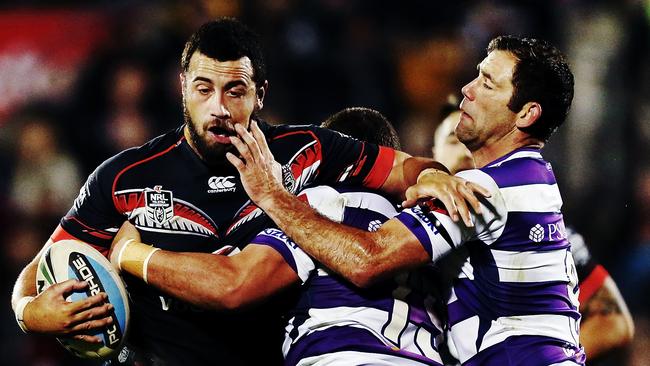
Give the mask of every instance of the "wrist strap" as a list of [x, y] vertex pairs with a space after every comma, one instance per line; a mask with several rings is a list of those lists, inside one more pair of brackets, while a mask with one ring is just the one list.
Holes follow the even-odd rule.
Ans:
[[141, 278], [147, 283], [147, 271], [149, 262], [153, 254], [161, 249], [142, 243], [132, 240], [128, 240], [121, 249], [118, 255], [118, 267], [122, 270]]
[[418, 176], [417, 179], [416, 183], [420, 183], [420, 180], [425, 176], [429, 174], [441, 174], [450, 175], [450, 173], [446, 170], [444, 170], [436, 168], [428, 168], [421, 171]]
[[24, 310], [27, 304], [34, 300], [35, 296], [25, 296], [17, 302], [15, 310], [15, 314], [16, 320], [21, 330], [25, 333], [29, 331], [24, 322]]
[[149, 252], [149, 253], [145, 259], [143, 265], [142, 274], [143, 272], [142, 277], [143, 281], [148, 284], [147, 275], [148, 269], [148, 265], [151, 258], [153, 254], [157, 251], [162, 250], [159, 248], [154, 248], [153, 250]]

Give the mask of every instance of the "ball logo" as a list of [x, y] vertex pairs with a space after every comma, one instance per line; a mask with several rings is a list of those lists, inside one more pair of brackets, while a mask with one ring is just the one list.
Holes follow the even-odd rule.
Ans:
[[[102, 292], [106, 292], [102, 284], [99, 280], [99, 277], [92, 266], [88, 263], [88, 259], [83, 254], [76, 252], [72, 252], [69, 258], [69, 264], [78, 279], [82, 280], [90, 284], [86, 290], [87, 295], [92, 296]], [[112, 314], [113, 322], [111, 325], [104, 330], [104, 335], [108, 342], [108, 346], [110, 347], [118, 344], [122, 337], [122, 333], [118, 325], [118, 320], [114, 314]]]
[[542, 241], [545, 235], [544, 230], [544, 228], [539, 224], [537, 224], [531, 228], [529, 234], [529, 239], [532, 241], [537, 243]]
[[223, 177], [211, 176], [208, 181], [208, 185], [211, 189], [207, 191], [210, 193], [233, 192], [236, 190], [236, 184], [231, 181], [236, 178], [233, 176], [229, 176]]

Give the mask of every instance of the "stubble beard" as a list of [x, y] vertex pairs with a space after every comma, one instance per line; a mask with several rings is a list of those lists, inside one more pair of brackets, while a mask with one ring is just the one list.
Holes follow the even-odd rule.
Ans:
[[184, 123], [188, 129], [191, 141], [192, 144], [200, 156], [201, 159], [211, 168], [232, 168], [232, 166], [225, 156], [227, 151], [238, 155], [234, 146], [230, 145], [216, 144], [211, 145], [207, 143], [205, 138], [200, 135], [194, 122], [190, 116], [186, 106], [183, 106]]

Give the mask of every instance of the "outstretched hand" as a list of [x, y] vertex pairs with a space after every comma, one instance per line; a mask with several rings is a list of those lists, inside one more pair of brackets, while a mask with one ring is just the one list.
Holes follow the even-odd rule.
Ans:
[[264, 203], [275, 193], [284, 191], [282, 180], [282, 170], [281, 166], [274, 158], [269, 148], [264, 135], [255, 121], [251, 121], [251, 132], [248, 132], [245, 128], [240, 125], [236, 125], [235, 129], [239, 136], [230, 136], [232, 143], [239, 152], [240, 158], [231, 153], [227, 153], [226, 157], [230, 163], [234, 165], [238, 171], [243, 185], [250, 199], [264, 209]]
[[418, 200], [425, 199], [436, 198], [442, 202], [453, 221], [457, 221], [461, 218], [467, 227], [474, 227], [469, 207], [476, 213], [480, 215], [481, 207], [477, 194], [486, 197], [492, 196], [488, 190], [479, 185], [459, 177], [449, 175], [443, 172], [432, 171], [421, 174], [416, 184], [408, 188], [405, 195], [406, 199], [402, 204], [403, 207], [411, 207], [417, 204]]
[[66, 336], [78, 340], [94, 343], [102, 343], [102, 338], [87, 334], [100, 329], [112, 323], [111, 313], [113, 308], [111, 304], [106, 302], [108, 297], [105, 293], [100, 293], [78, 301], [70, 302], [65, 299], [73, 292], [84, 291], [89, 284], [85, 282], [71, 279], [51, 286], [45, 290], [25, 307], [23, 319], [28, 330], [32, 332], [57, 336]]

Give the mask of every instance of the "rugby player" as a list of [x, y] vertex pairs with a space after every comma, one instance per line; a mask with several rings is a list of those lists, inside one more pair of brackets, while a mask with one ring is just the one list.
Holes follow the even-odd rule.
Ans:
[[[242, 158], [227, 153], [228, 160], [236, 166], [249, 196], [304, 250], [324, 265], [360, 286], [368, 286], [400, 271], [429, 263], [461, 245], [467, 248], [469, 256], [454, 284], [448, 306], [449, 345], [464, 365], [584, 365], [585, 354], [579, 343], [579, 324], [577, 276], [560, 209], [562, 201], [550, 164], [541, 157], [541, 149], [549, 137], [566, 118], [573, 96], [573, 76], [564, 58], [556, 48], [543, 41], [502, 35], [492, 40], [487, 49], [487, 56], [478, 66], [478, 76], [462, 88], [461, 118], [456, 128], [456, 135], [469, 149], [478, 168], [457, 174], [488, 188], [492, 196], [481, 200], [480, 215], [473, 215], [473, 226], [454, 222], [435, 199], [402, 211], [398, 216], [385, 222], [377, 232], [365, 232], [330, 221], [307, 207], [285, 191], [279, 181], [261, 173], [273, 166], [273, 154], [267, 149], [263, 139], [238, 128], [233, 141]], [[423, 195], [421, 190], [443, 174], [429, 174], [408, 190], [406, 204], [415, 204]]]
[[[107, 255], [112, 241], [122, 223], [129, 220], [138, 227], [145, 242], [151, 242], [166, 250], [189, 253], [169, 264], [168, 282], [190, 296], [197, 288], [213, 286], [210, 270], [214, 263], [209, 260], [197, 264], [193, 253], [229, 253], [237, 249], [226, 240], [227, 236], [236, 237], [236, 243], [249, 243], [241, 238], [256, 235], [255, 226], [242, 225], [261, 215], [261, 210], [250, 203], [236, 171], [224, 158], [226, 152], [235, 151], [230, 140], [238, 125], [245, 130], [257, 124], [269, 138], [271, 148], [282, 165], [285, 184], [295, 193], [308, 185], [327, 183], [348, 183], [399, 195], [415, 180], [419, 171], [436, 165], [430, 159], [414, 158], [405, 153], [351, 139], [327, 130], [308, 126], [269, 126], [255, 115], [261, 109], [268, 89], [264, 60], [257, 36], [237, 20], [225, 18], [203, 24], [189, 39], [182, 54], [180, 75], [185, 123], [176, 129], [152, 140], [140, 147], [126, 150], [102, 163], [89, 177], [72, 206], [44, 247], [63, 239], [75, 239], [88, 243]], [[229, 365], [280, 364], [281, 355], [275, 341], [281, 342], [281, 329], [274, 331], [280, 320], [271, 306], [233, 314], [203, 311], [133, 277], [125, 276], [131, 299], [132, 323], [129, 348], [135, 356], [126, 358], [140, 364], [191, 365], [225, 364]], [[24, 331], [57, 336], [69, 336], [91, 342], [100, 342], [89, 331], [105, 327], [111, 320], [105, 294], [99, 294], [84, 301], [68, 303], [65, 299], [71, 291], [84, 291], [86, 282], [70, 281], [52, 286], [36, 297], [35, 276], [40, 253], [20, 272], [12, 296], [12, 305], [19, 325]], [[473, 193], [474, 187], [457, 178], [450, 178], [440, 189], [453, 192], [447, 201], [450, 210], [469, 221], [465, 198], [477, 205]]]

